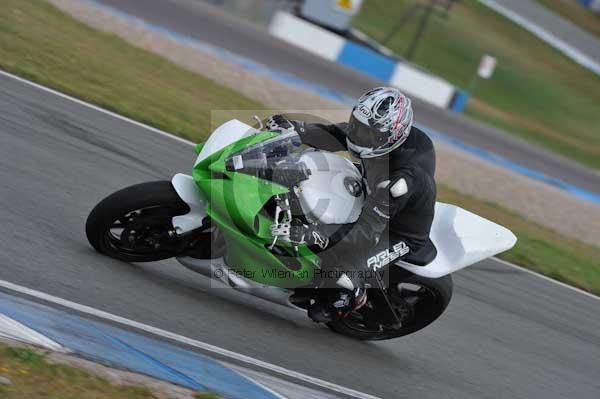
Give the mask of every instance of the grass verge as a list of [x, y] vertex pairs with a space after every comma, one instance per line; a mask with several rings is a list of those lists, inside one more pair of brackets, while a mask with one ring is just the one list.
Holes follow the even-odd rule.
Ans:
[[600, 15], [594, 13], [589, 9], [576, 4], [576, 0], [535, 0], [555, 13], [562, 16], [576, 25], [592, 34], [596, 35], [600, 39]]
[[[17, 74], [157, 127], [194, 140], [203, 140], [208, 130], [210, 109], [260, 109], [264, 107], [234, 92], [179, 67], [151, 53], [132, 47], [114, 36], [97, 32], [75, 21], [40, 0], [5, 0], [0, 10], [0, 67]], [[503, 258], [593, 292], [600, 294], [600, 249], [586, 245], [529, 222], [522, 217], [492, 204], [484, 203], [441, 186], [439, 199], [462, 206], [511, 228], [520, 239], [514, 250], [502, 255]]]
[[32, 399], [42, 398], [51, 399], [65, 399], [69, 398], [86, 399], [155, 399], [155, 395], [147, 389], [138, 387], [113, 385], [108, 381], [73, 367], [48, 362], [45, 354], [37, 350], [19, 347], [12, 347], [0, 344], [0, 375], [11, 380], [11, 385], [0, 385], [0, 397], [4, 399], [21, 399], [25, 398]]
[[[600, 101], [600, 80], [598, 76], [580, 66], [520, 27], [475, 0], [463, 0], [455, 5], [447, 18], [441, 11], [432, 16], [416, 51], [413, 61], [458, 86], [467, 88], [475, 74], [482, 54], [490, 53], [498, 59], [498, 68], [490, 80], [478, 80], [473, 90], [474, 101], [470, 101], [466, 112], [555, 152], [594, 168], [600, 169], [600, 113], [597, 108]], [[401, 17], [417, 3], [424, 4], [428, 2], [413, 0], [367, 0], [355, 22], [355, 26], [377, 40], [382, 41]], [[425, 11], [422, 6], [386, 44], [399, 54], [405, 55]]]
[[[129, 385], [116, 385], [105, 379], [91, 374], [78, 368], [67, 365], [55, 363], [47, 360], [48, 352], [36, 348], [16, 347], [0, 343], [0, 376], [8, 379], [10, 384], [0, 384], [0, 398], [5, 399], [115, 399], [159, 399], [156, 395], [146, 388]], [[209, 392], [195, 393], [195, 399], [220, 399], [218, 395]]]
[[112, 35], [96, 31], [66, 16], [44, 1], [22, 0], [3, 0], [0, 10], [0, 68], [93, 103], [126, 116], [193, 140], [198, 140], [205, 136], [210, 126], [210, 110], [258, 109], [261, 105], [203, 77], [176, 66], [166, 60], [146, 51], [133, 47]]
[[439, 200], [460, 206], [509, 228], [519, 238], [516, 246], [511, 250], [500, 254], [500, 258], [593, 293], [600, 295], [600, 248], [592, 246], [562, 235], [554, 231], [534, 223], [515, 213], [502, 208], [495, 204], [479, 200], [444, 186], [439, 186]]

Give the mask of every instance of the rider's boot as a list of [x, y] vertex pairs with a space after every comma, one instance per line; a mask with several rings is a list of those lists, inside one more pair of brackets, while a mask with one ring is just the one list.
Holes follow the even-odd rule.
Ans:
[[344, 317], [352, 311], [357, 310], [367, 302], [367, 288], [365, 284], [361, 282], [354, 282], [344, 274], [335, 284], [340, 288], [334, 290], [332, 295], [322, 299], [318, 300], [308, 308], [308, 315], [314, 322], [329, 322], [338, 317]]

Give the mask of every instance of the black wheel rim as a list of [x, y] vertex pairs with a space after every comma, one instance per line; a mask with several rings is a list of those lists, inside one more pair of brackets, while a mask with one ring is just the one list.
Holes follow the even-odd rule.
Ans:
[[368, 300], [364, 306], [340, 319], [340, 323], [346, 327], [362, 334], [376, 334], [401, 333], [407, 331], [415, 331], [427, 325], [437, 318], [443, 310], [442, 300], [438, 293], [425, 285], [409, 283], [400, 283], [393, 289], [386, 289], [386, 293], [395, 313], [395, 317], [391, 311], [387, 302], [383, 297], [381, 290], [377, 289], [369, 289]]
[[172, 218], [178, 213], [170, 208], [163, 206], [152, 206], [133, 210], [113, 220], [106, 230], [104, 236], [105, 242], [112, 248], [120, 253], [135, 257], [136, 256], [142, 257], [154, 254], [173, 251], [175, 247], [175, 232], [172, 225]]

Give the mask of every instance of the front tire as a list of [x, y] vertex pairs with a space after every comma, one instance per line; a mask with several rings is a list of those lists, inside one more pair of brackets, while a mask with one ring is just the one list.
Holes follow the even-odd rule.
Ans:
[[117, 259], [130, 262], [146, 262], [162, 260], [176, 256], [176, 237], [171, 220], [175, 216], [189, 212], [189, 207], [178, 195], [169, 181], [155, 181], [136, 185], [125, 188], [112, 194], [96, 205], [87, 218], [86, 227], [86, 234], [89, 242], [98, 252]]

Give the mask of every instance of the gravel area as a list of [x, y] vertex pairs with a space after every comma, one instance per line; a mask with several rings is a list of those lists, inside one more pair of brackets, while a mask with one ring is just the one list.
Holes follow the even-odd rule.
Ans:
[[[438, 157], [438, 170], [436, 178], [441, 183], [463, 193], [498, 204], [535, 222], [561, 233], [600, 247], [600, 207], [595, 204], [576, 198], [557, 188], [496, 166], [443, 143], [436, 142]], [[153, 32], [142, 26], [114, 16], [93, 5], [77, 0], [47, 0], [52, 4], [81, 21], [97, 29], [115, 34], [132, 44], [158, 54], [190, 70], [208, 77], [218, 83], [231, 88], [272, 108], [282, 111], [319, 109], [319, 115], [333, 121], [347, 120], [349, 110], [346, 106], [270, 79], [250, 71], [239, 65], [228, 62], [203, 48], [179, 43], [158, 33]]]

